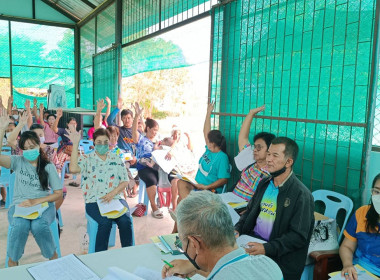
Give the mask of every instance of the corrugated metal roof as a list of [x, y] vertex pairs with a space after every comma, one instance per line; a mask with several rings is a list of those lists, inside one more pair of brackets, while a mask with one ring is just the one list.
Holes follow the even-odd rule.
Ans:
[[95, 9], [104, 2], [107, 0], [41, 0], [58, 11], [67, 16], [73, 20], [77, 22], [81, 20], [91, 13]]

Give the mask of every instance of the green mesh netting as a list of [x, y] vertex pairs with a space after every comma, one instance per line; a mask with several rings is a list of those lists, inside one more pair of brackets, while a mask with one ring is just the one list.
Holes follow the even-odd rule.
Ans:
[[118, 67], [117, 58], [119, 50], [115, 48], [98, 55], [94, 57], [94, 100], [104, 99], [107, 95], [111, 100], [112, 104], [116, 104], [118, 99], [118, 93], [117, 89], [118, 83]]
[[219, 2], [216, 0], [181, 0], [177, 1], [169, 0], [123, 0], [123, 43], [128, 43], [165, 28], [196, 16], [210, 10], [212, 6]]
[[145, 72], [158, 70], [178, 68], [181, 67], [189, 66], [183, 54], [182, 49], [170, 41], [167, 41], [161, 38], [151, 38], [130, 46], [123, 48], [122, 53], [122, 63], [123, 67], [121, 76], [126, 77]]
[[[66, 28], [18, 22], [6, 21], [2, 20], [0, 23], [0, 77], [11, 77], [12, 83], [12, 94], [14, 94], [14, 104], [18, 107], [24, 107], [25, 99], [33, 100], [35, 98], [46, 105], [46, 95], [50, 84], [55, 84], [64, 86], [66, 91], [68, 106], [75, 107], [75, 94], [70, 90], [74, 88], [74, 33], [72, 29]], [[1, 92], [1, 95], [7, 96], [9, 94]], [[11, 52], [9, 48], [9, 40], [11, 43]], [[11, 32], [9, 33], [9, 23]], [[12, 57], [12, 66], [10, 61]]]
[[10, 77], [10, 64], [9, 45], [9, 28], [8, 21], [0, 20], [0, 77]]
[[92, 55], [95, 54], [95, 22], [96, 18], [94, 18], [80, 28], [80, 67], [83, 68], [92, 65]]
[[92, 75], [93, 71], [92, 66], [91, 64], [90, 66], [80, 69], [80, 106], [81, 108], [90, 109], [90, 110], [94, 109], [93, 92], [93, 79]]
[[[267, 108], [263, 114], [273, 119], [256, 118], [252, 124], [251, 135], [263, 131], [269, 131], [278, 135], [287, 136], [296, 140], [300, 148], [300, 153], [295, 165], [295, 172], [310, 190], [330, 189], [346, 194], [359, 204], [362, 182], [362, 174], [365, 164], [364, 160], [367, 119], [370, 76], [375, 15], [375, 1], [264, 1], [238, 0], [213, 10], [214, 22], [213, 61], [211, 98], [217, 100], [217, 111], [231, 115], [229, 116], [216, 116], [213, 121], [225, 134], [229, 145], [228, 150], [231, 155], [237, 153], [237, 138], [243, 119], [240, 114], [247, 114], [250, 109], [265, 103]], [[232, 181], [236, 181], [238, 174], [234, 174]]]
[[115, 41], [115, 4], [112, 4], [106, 9], [100, 13], [97, 17], [97, 53], [107, 49], [108, 48], [110, 48]]

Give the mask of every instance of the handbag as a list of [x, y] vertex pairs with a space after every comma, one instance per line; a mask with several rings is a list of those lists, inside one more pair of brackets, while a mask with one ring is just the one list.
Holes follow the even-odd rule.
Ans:
[[[316, 220], [315, 223], [308, 250], [308, 256], [312, 251], [317, 251], [334, 250], [339, 248], [338, 239], [338, 234], [336, 220], [331, 218], [323, 220]], [[311, 261], [309, 257], [307, 263]]]
[[138, 203], [136, 206], [136, 208], [132, 214], [133, 216], [140, 217], [144, 216], [144, 214], [147, 208], [145, 204], [141, 203]]

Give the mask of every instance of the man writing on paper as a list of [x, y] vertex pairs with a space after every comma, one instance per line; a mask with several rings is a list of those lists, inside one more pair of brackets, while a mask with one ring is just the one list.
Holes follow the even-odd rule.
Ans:
[[273, 259], [280, 267], [284, 275], [284, 280], [300, 280], [305, 263], [309, 244], [314, 224], [314, 204], [312, 196], [310, 192], [298, 179], [293, 172], [293, 166], [298, 153], [298, 146], [296, 142], [286, 137], [278, 137], [273, 140], [269, 148], [266, 160], [267, 162], [267, 170], [270, 172], [271, 176], [261, 181], [258, 186], [255, 194], [250, 201], [248, 205], [247, 210], [235, 226], [236, 236], [243, 234], [254, 236], [269, 242], [262, 244], [253, 242], [247, 244], [251, 247], [245, 250], [251, 255], [265, 255]]
[[164, 278], [171, 275], [178, 274], [185, 277], [189, 277], [196, 273], [200, 274], [210, 279], [217, 280], [232, 279], [236, 280], [243, 279], [258, 279], [262, 280], [277, 279], [283, 279], [281, 271], [276, 263], [266, 256], [255, 256], [247, 255], [243, 249], [237, 246], [234, 234], [233, 224], [226, 205], [224, 204], [219, 196], [208, 191], [192, 191], [177, 207], [178, 236], [182, 244], [182, 249], [188, 260], [174, 260], [168, 265], [166, 263], [162, 270], [162, 277]]

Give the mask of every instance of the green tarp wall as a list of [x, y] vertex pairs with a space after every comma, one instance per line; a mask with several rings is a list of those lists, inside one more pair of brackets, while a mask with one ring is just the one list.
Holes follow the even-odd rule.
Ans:
[[[229, 154], [234, 155], [238, 152], [237, 139], [244, 115], [252, 108], [266, 104], [266, 109], [262, 117], [254, 119], [250, 135], [263, 131], [269, 131], [279, 136], [287, 136], [297, 141], [300, 151], [294, 170], [297, 175], [312, 191], [323, 188], [346, 194], [353, 199], [356, 204], [360, 203], [364, 171], [369, 110], [368, 104], [373, 102], [370, 90], [370, 79], [373, 47], [375, 18], [375, 1], [331, 1], [316, 1], [304, 0], [298, 1], [237, 0], [213, 10], [213, 46], [211, 99], [217, 99], [217, 113], [214, 118], [215, 124], [226, 134]], [[236, 181], [238, 174], [235, 172], [232, 182]]]

